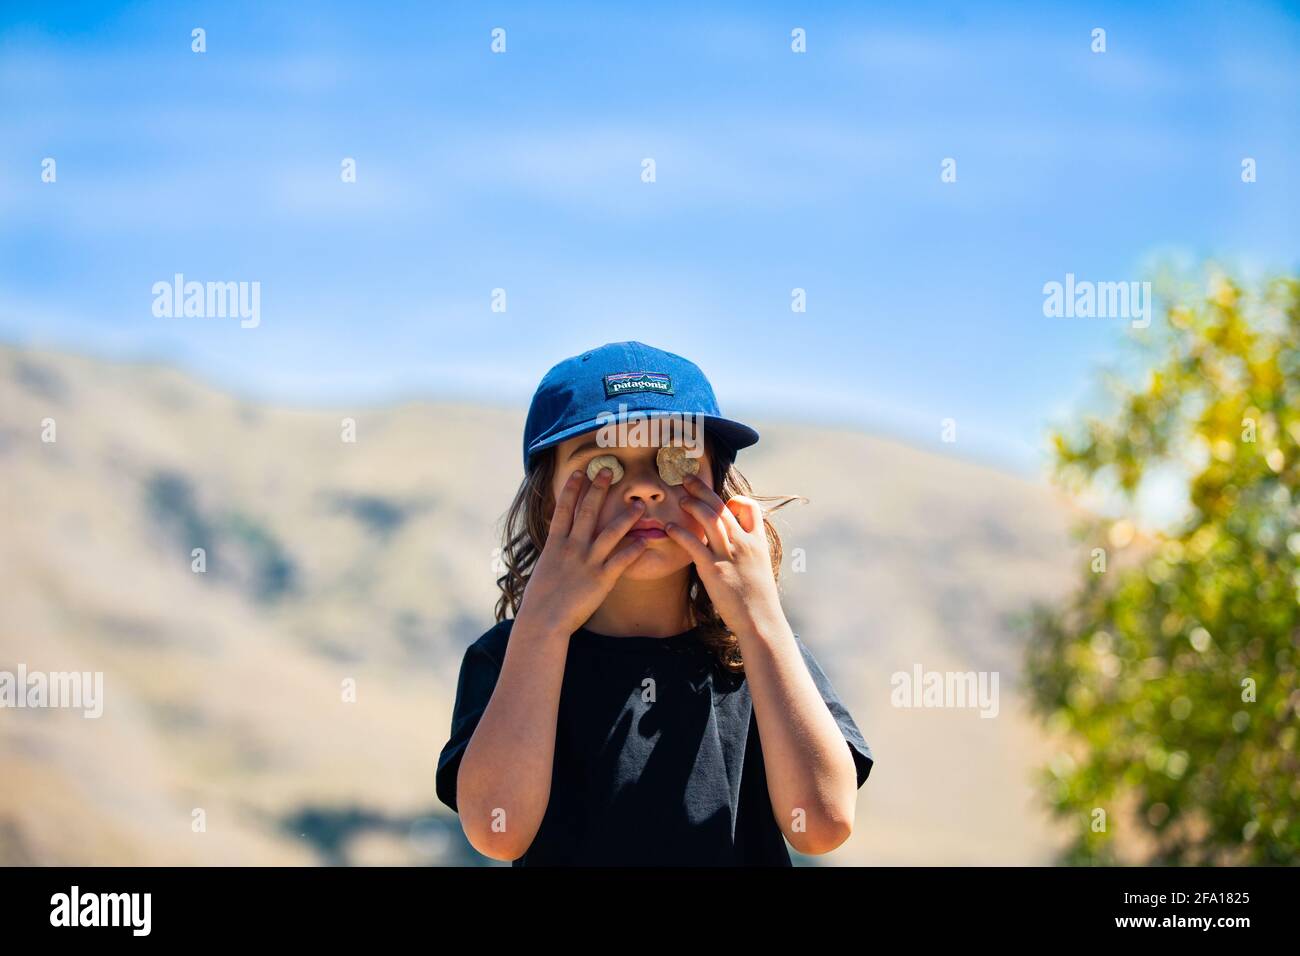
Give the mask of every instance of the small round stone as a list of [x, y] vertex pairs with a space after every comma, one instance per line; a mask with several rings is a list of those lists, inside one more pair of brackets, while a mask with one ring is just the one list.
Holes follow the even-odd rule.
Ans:
[[594, 481], [603, 468], [609, 468], [612, 472], [610, 484], [617, 483], [624, 476], [624, 470], [618, 459], [612, 455], [601, 455], [592, 459], [587, 466], [587, 474], [590, 480]]
[[700, 461], [699, 457], [691, 457], [686, 453], [690, 450], [682, 445], [665, 445], [660, 448], [656, 456], [657, 467], [662, 478], [669, 485], [681, 485], [686, 475], [695, 475], [699, 473]]

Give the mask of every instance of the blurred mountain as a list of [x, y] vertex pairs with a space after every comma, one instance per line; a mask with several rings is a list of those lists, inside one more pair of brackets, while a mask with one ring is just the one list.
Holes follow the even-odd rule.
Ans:
[[[143, 864], [482, 863], [432, 790], [434, 760], [446, 737], [462, 650], [491, 625], [500, 519], [516, 487], [523, 411], [438, 402], [310, 410], [257, 405], [215, 390], [170, 368], [0, 347], [0, 519], [0, 670], [103, 671], [105, 704], [99, 720], [71, 710], [0, 710], [0, 864]], [[878, 764], [861, 792], [857, 832], [841, 850], [807, 864], [1046, 863], [1059, 840], [1035, 801], [1030, 774], [1049, 748], [1024, 711], [1017, 683], [1020, 651], [1012, 617], [1035, 598], [1060, 596], [1073, 579], [1068, 508], [1044, 487], [991, 469], [843, 429], [758, 421], [763, 440], [738, 462], [759, 494], [798, 493], [811, 499], [774, 515], [787, 551], [781, 586], [790, 622], [823, 664], [874, 749]], [[910, 710], [890, 707], [890, 676], [919, 664], [926, 670], [998, 671], [1001, 712], [990, 720], [971, 710]], [[206, 571], [192, 571], [195, 548], [204, 548]], [[355, 442], [343, 441], [344, 419], [355, 421]]]

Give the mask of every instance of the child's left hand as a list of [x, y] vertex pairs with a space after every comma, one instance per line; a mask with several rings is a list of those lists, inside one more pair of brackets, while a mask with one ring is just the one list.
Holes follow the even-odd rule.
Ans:
[[731, 631], [739, 635], [783, 619], [761, 507], [755, 500], [744, 496], [734, 496], [725, 502], [704, 482], [694, 475], [687, 475], [682, 486], [686, 492], [681, 503], [682, 510], [696, 522], [705, 541], [693, 530], [669, 522], [665, 528], [666, 533], [687, 552], [693, 561], [716, 610]]

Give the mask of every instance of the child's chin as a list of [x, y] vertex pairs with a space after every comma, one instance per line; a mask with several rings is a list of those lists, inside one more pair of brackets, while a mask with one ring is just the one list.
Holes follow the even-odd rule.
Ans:
[[659, 547], [651, 545], [623, 572], [622, 577], [637, 580], [651, 580], [668, 576], [677, 572], [690, 563], [689, 557], [679, 546], [667, 547]]

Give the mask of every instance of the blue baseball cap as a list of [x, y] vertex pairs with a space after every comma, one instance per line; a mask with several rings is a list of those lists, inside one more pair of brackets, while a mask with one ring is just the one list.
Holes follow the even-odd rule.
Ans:
[[760, 436], [754, 428], [722, 416], [709, 381], [699, 367], [681, 356], [635, 341], [607, 344], [559, 362], [546, 373], [533, 397], [526, 421], [523, 442], [523, 459], [526, 472], [535, 453], [583, 433], [620, 420], [635, 411], [649, 418], [669, 416], [701, 416], [705, 430], [721, 441], [732, 458], [737, 450], [755, 444]]

